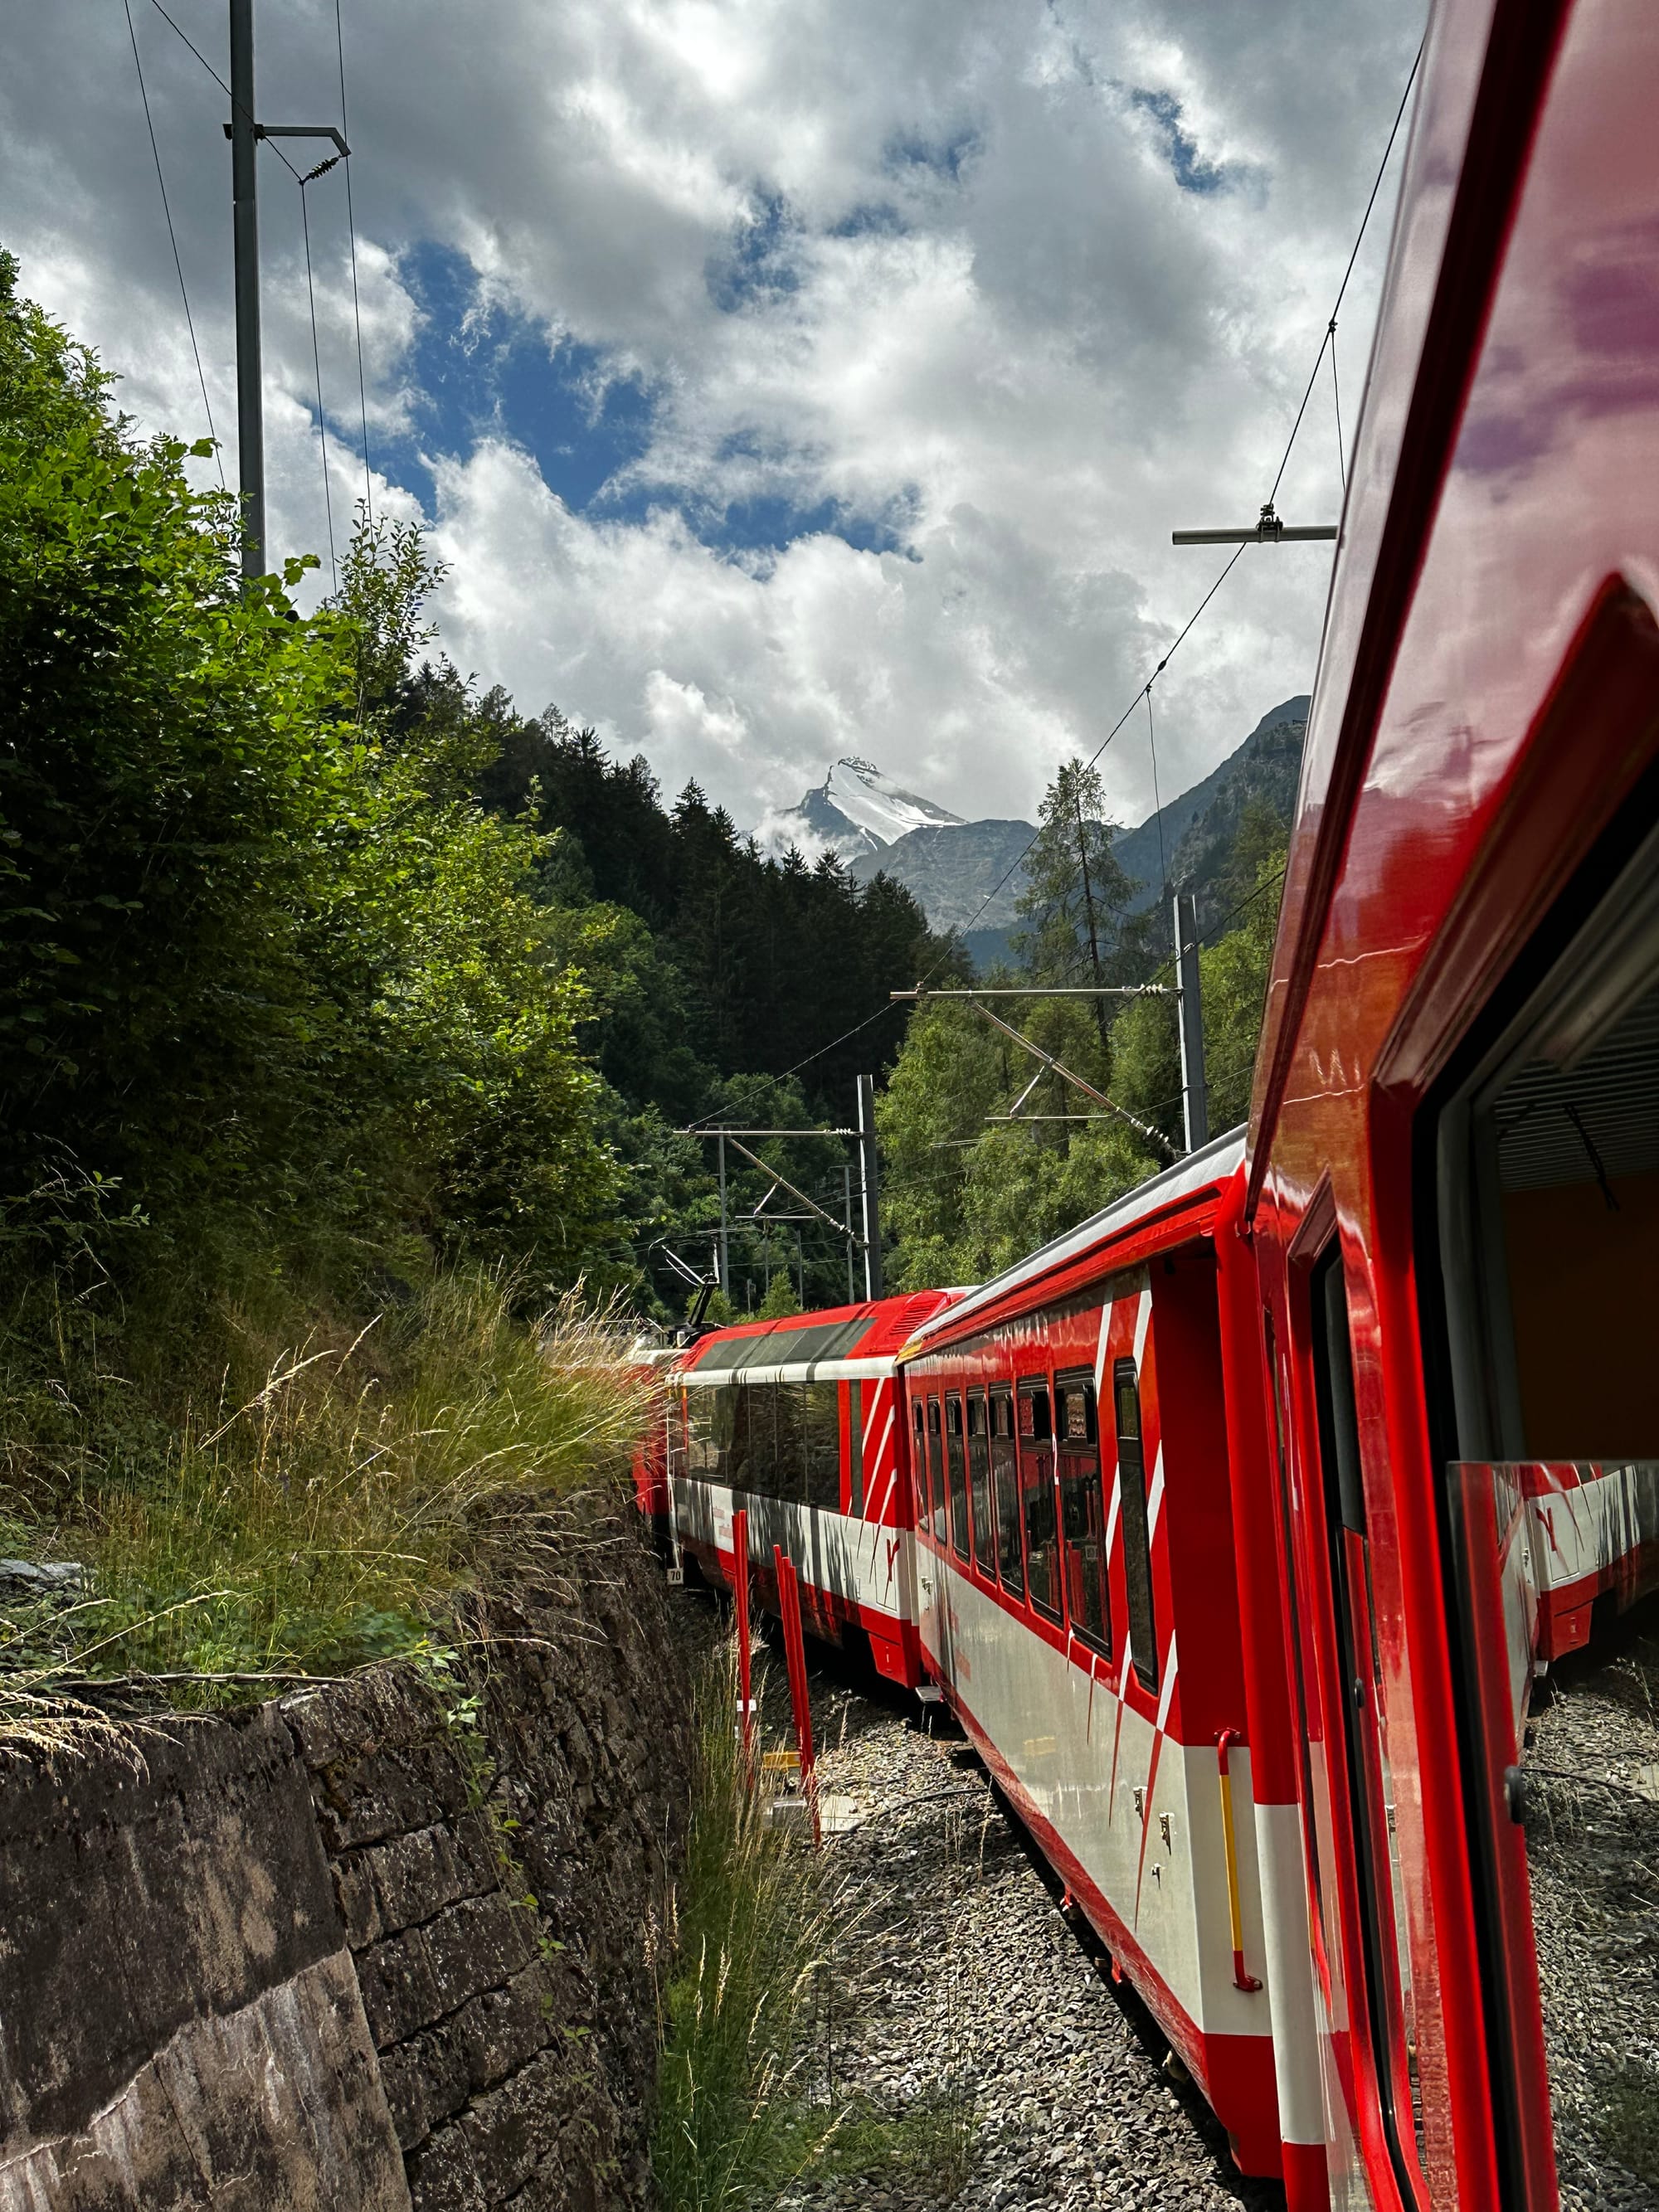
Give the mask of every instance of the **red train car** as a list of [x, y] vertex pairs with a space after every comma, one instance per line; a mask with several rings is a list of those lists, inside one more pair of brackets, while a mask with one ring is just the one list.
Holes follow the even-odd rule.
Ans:
[[[1659, 1422], [1659, 9], [1601, 0], [1500, 9], [1489, 0], [1446, 0], [1435, 9], [1326, 623], [1253, 1109], [1246, 1218], [1262, 1280], [1265, 1354], [1283, 1447], [1279, 1540], [1333, 2192], [1344, 2207], [1519, 2209], [1656, 2201], [1656, 1853], [1655, 1642], [1633, 1623], [1609, 1646], [1595, 1619], [1648, 1578]], [[1590, 1641], [1542, 1690], [1539, 1663]]]
[[1210, 1146], [923, 1325], [904, 1358], [918, 1536], [916, 1583], [923, 1658], [984, 1758], [1223, 2120], [1243, 2171], [1285, 2177], [1292, 2208], [1324, 2204], [1324, 2134], [1312, 2024], [1307, 1912], [1275, 1564], [1253, 1256], [1241, 1235], [1244, 1147], [1238, 1132]]
[[736, 1504], [747, 1509], [750, 1573], [760, 1604], [776, 1611], [774, 1546], [779, 1544], [798, 1569], [804, 1627], [832, 1644], [865, 1638], [878, 1671], [914, 1688], [921, 1685], [906, 1431], [901, 1415], [896, 1354], [912, 1330], [950, 1301], [952, 1292], [930, 1291], [709, 1332], [686, 1350], [672, 1370], [668, 1414], [668, 1474], [681, 1552], [716, 1586], [731, 1588], [735, 1574], [732, 1518]]

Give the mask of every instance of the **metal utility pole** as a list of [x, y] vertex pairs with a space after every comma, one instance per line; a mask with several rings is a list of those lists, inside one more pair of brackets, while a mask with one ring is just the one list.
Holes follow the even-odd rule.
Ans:
[[265, 505], [263, 434], [262, 382], [252, 0], [229, 0], [229, 33], [235, 315], [237, 356], [239, 462], [243, 578], [247, 583], [264, 574]]
[[847, 1241], [848, 1299], [849, 1305], [856, 1301], [856, 1285], [854, 1271], [854, 1255], [855, 1236], [853, 1221], [852, 1192], [850, 1164], [843, 1164], [842, 1170], [845, 1232]]
[[857, 1079], [857, 1121], [861, 1161], [862, 1227], [866, 1297], [872, 1302], [884, 1296], [879, 1222], [879, 1175], [873, 1104], [873, 1077], [860, 1076]]
[[1188, 1153], [1196, 1151], [1209, 1140], [1208, 1115], [1202, 1027], [1199, 934], [1195, 895], [1177, 893], [1173, 902], [1174, 939], [1176, 958], [1180, 1049], [1185, 1139]]
[[333, 126], [264, 125], [256, 119], [252, 0], [229, 0], [229, 54], [232, 115], [225, 128], [232, 149], [234, 291], [237, 347], [239, 487], [241, 516], [241, 569], [246, 586], [266, 573], [266, 530], [257, 171], [258, 142], [266, 138], [327, 138], [338, 150], [322, 167], [350, 154], [342, 132]]
[[729, 1297], [729, 1265], [725, 1133], [720, 1132], [718, 1148], [718, 1165], [720, 1224], [717, 1253], [717, 1273], [721, 1294]]

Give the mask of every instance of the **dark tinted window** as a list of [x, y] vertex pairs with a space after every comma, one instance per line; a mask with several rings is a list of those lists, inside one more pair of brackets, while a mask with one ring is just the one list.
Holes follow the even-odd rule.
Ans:
[[1110, 1634], [1106, 1534], [1092, 1382], [1070, 1377], [1057, 1383], [1059, 1470], [1062, 1530], [1066, 1542], [1066, 1586], [1069, 1617], [1074, 1631], [1097, 1650], [1109, 1655]]
[[925, 1531], [928, 1524], [925, 1416], [925, 1403], [919, 1398], [914, 1401], [911, 1445], [911, 1474], [915, 1510], [914, 1525], [918, 1531]]
[[1114, 1364], [1114, 1394], [1118, 1452], [1118, 1473], [1131, 1659], [1137, 1674], [1146, 1689], [1156, 1691], [1160, 1677], [1150, 1549], [1151, 1537], [1139, 1395], [1134, 1360], [1124, 1358]]
[[967, 1401], [968, 1449], [975, 1560], [984, 1575], [994, 1579], [995, 1573], [994, 1528], [991, 1506], [988, 1416], [988, 1402], [982, 1392], [970, 1393]]
[[952, 1393], [945, 1400], [945, 1449], [950, 1503], [951, 1542], [956, 1555], [965, 1560], [969, 1555], [969, 1514], [961, 1396]]
[[1029, 1595], [1032, 1606], [1055, 1623], [1060, 1620], [1060, 1581], [1054, 1480], [1054, 1468], [1050, 1404], [1047, 1385], [1020, 1390], [1017, 1401], [1019, 1434], [1018, 1441], [1021, 1509], [1024, 1535]]
[[991, 1456], [999, 1570], [1004, 1588], [1018, 1597], [1024, 1594], [1024, 1577], [1021, 1540], [1014, 1405], [1012, 1395], [994, 1393], [991, 1399]]
[[806, 1384], [781, 1386], [799, 1402], [804, 1401], [804, 1452], [807, 1503], [822, 1510], [839, 1511], [841, 1504], [839, 1387], [834, 1382], [817, 1382]]
[[930, 1396], [927, 1401], [927, 1419], [932, 1533], [935, 1540], [942, 1546], [947, 1540], [947, 1512], [939, 1398]]

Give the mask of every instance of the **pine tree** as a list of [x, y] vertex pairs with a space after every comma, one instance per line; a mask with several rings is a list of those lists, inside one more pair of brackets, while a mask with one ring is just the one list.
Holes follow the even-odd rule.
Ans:
[[[1097, 768], [1074, 758], [1062, 763], [1041, 804], [1038, 833], [1027, 860], [1027, 884], [1018, 901], [1018, 913], [1032, 926], [1012, 939], [1016, 956], [1032, 981], [1049, 984], [1089, 983], [1096, 987], [1113, 981], [1124, 913], [1135, 887], [1113, 851], [1117, 826], [1107, 818], [1103, 782]], [[1103, 1053], [1109, 1048], [1110, 1018], [1106, 1000], [1095, 1001], [1096, 1025]]]

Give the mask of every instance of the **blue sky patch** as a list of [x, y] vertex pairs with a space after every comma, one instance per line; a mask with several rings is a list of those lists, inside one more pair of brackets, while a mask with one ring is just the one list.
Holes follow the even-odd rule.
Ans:
[[1154, 124], [1176, 181], [1182, 190], [1199, 195], [1211, 195], [1227, 190], [1238, 180], [1231, 167], [1210, 162], [1200, 155], [1196, 141], [1183, 125], [1182, 103], [1169, 92], [1133, 87], [1129, 88], [1130, 106], [1147, 114]]
[[430, 508], [434, 487], [420, 455], [422, 447], [462, 457], [487, 435], [505, 436], [533, 456], [549, 487], [573, 510], [586, 510], [618, 472], [638, 460], [649, 447], [655, 399], [637, 374], [620, 374], [601, 350], [568, 341], [550, 349], [546, 332], [529, 318], [496, 304], [481, 304], [477, 273], [463, 254], [425, 240], [400, 256], [399, 272], [422, 313], [404, 372], [417, 397], [416, 434], [374, 453], [378, 464], [391, 466]]
[[[426, 240], [402, 253], [398, 270], [421, 313], [404, 372], [415, 398], [413, 430], [397, 440], [376, 439], [373, 459], [433, 510], [436, 487], [424, 453], [466, 458], [483, 438], [504, 437], [532, 458], [547, 485], [574, 513], [596, 509], [608, 519], [640, 523], [653, 507], [674, 507], [699, 541], [725, 556], [775, 555], [802, 537], [831, 532], [859, 550], [906, 551], [919, 501], [911, 486], [871, 511], [855, 510], [835, 497], [803, 498], [800, 485], [811, 483], [811, 457], [736, 434], [720, 446], [714, 488], [694, 494], [640, 469], [654, 436], [657, 395], [636, 373], [622, 372], [604, 351], [568, 340], [550, 348], [544, 329], [514, 308], [482, 300], [478, 275], [464, 254]], [[720, 302], [732, 309], [793, 288], [780, 264], [794, 228], [781, 198], [764, 200], [763, 218], [738, 238]], [[748, 489], [741, 497], [721, 498], [720, 466]], [[335, 434], [356, 447], [343, 415]]]
[[738, 227], [726, 252], [709, 259], [705, 273], [711, 301], [724, 313], [735, 313], [757, 301], [765, 304], [799, 289], [799, 277], [792, 258], [792, 245], [799, 228], [781, 193], [758, 190], [754, 198], [755, 218]]

